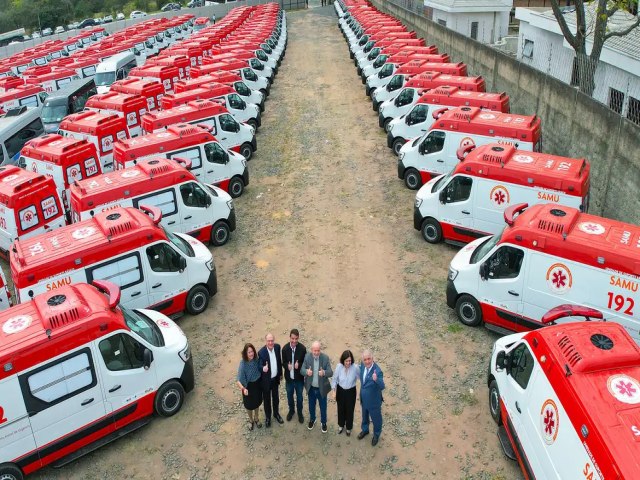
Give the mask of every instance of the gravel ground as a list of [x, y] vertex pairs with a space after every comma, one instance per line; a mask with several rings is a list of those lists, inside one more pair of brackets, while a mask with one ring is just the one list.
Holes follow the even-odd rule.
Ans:
[[[179, 414], [169, 419], [155, 419], [150, 425], [60, 470], [46, 469], [31, 478], [65, 479], [161, 478], [172, 479], [312, 478], [341, 479], [363, 478], [520, 479], [518, 467], [503, 456], [487, 406], [486, 364], [494, 337], [488, 330], [464, 328], [446, 306], [444, 296], [448, 264], [456, 249], [426, 244], [412, 226], [413, 195], [396, 176], [396, 164], [348, 55], [331, 6], [288, 14], [289, 46], [269, 99], [258, 139], [259, 150], [250, 164], [251, 182], [243, 198], [237, 199], [238, 229], [229, 244], [214, 251], [221, 289], [205, 314], [178, 320], [192, 343], [197, 385]], [[329, 402], [329, 432], [311, 431], [296, 421], [248, 432], [235, 376], [243, 342], [262, 346], [265, 333], [272, 332], [283, 345], [292, 326], [301, 329], [301, 341], [309, 346], [315, 338], [322, 341], [334, 365], [345, 347], [357, 352], [372, 347], [385, 376], [384, 430], [377, 448], [358, 439], [337, 434], [335, 403]], [[281, 388], [281, 413], [286, 414], [286, 398]], [[361, 419], [356, 407], [356, 425]]]

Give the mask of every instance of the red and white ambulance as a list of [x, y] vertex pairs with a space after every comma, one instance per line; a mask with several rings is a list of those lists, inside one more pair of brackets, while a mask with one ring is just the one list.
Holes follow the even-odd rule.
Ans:
[[[393, 150], [395, 154], [399, 154], [401, 148], [408, 140], [422, 135], [431, 127], [442, 108], [450, 108], [466, 106], [472, 106], [506, 113], [510, 113], [509, 96], [505, 93], [474, 92], [462, 90], [458, 87], [452, 86], [442, 86], [425, 91], [420, 90], [416, 101], [405, 110], [406, 107], [395, 105], [402, 103], [397, 98], [393, 101], [394, 109], [389, 112], [393, 118], [387, 123], [386, 117], [380, 126], [387, 130], [387, 146]], [[387, 112], [386, 107], [381, 106], [379, 119], [383, 116], [382, 111]]]
[[[202, 72], [202, 74], [210, 74], [216, 71], [225, 71], [234, 72], [241, 76], [244, 83], [253, 90], [257, 90], [263, 93], [265, 97], [269, 95], [270, 89], [270, 84], [266, 78], [260, 76], [250, 67], [245, 62], [241, 61], [228, 60], [226, 61], [208, 65], [206, 66], [212, 71]], [[191, 78], [196, 78], [196, 72], [192, 70], [191, 73]]]
[[249, 88], [242, 80], [241, 76], [236, 73], [228, 71], [218, 71], [211, 74], [203, 75], [187, 80], [177, 82], [174, 87], [175, 93], [181, 93], [195, 88], [199, 88], [206, 84], [213, 83], [219, 83], [228, 85], [233, 87], [236, 92], [248, 103], [253, 103], [259, 106], [261, 111], [264, 111], [265, 94], [260, 91]]
[[164, 88], [164, 93], [173, 93], [174, 89], [174, 85], [180, 78], [178, 67], [174, 66], [156, 65], [144, 65], [146, 66], [132, 68], [128, 76], [138, 78], [145, 80], [156, 80], [160, 81]]
[[[156, 57], [151, 59], [146, 63], [149, 65], [157, 65], [174, 67], [178, 68], [179, 80], [184, 80], [189, 78], [190, 74], [190, 70], [191, 66], [189, 58], [185, 55], [164, 55]], [[174, 86], [175, 88], [175, 81]]]
[[217, 246], [225, 245], [236, 227], [236, 216], [232, 199], [226, 192], [214, 186], [209, 186], [201, 183], [186, 169], [192, 165], [187, 161], [181, 162], [159, 157], [140, 161], [134, 166], [77, 182], [70, 189], [70, 202], [73, 222], [89, 219], [98, 213], [120, 207], [138, 207], [140, 204], [159, 208], [162, 213], [161, 225], [173, 232], [186, 233], [201, 241]]
[[431, 179], [417, 193], [414, 208], [414, 228], [422, 233], [424, 239], [430, 243], [438, 243], [444, 239], [447, 243], [463, 244], [480, 237], [500, 233], [504, 228], [504, 210], [512, 205], [523, 203], [534, 204], [552, 202], [586, 211], [589, 202], [590, 166], [586, 160], [555, 156], [547, 154], [517, 150], [511, 145], [488, 144], [476, 148], [448, 174]]
[[[363, 84], [367, 84], [368, 77], [376, 75], [387, 63], [396, 64], [391, 67], [387, 67], [386, 75], [388, 76], [393, 74], [397, 66], [405, 63], [412, 59], [422, 59], [437, 63], [450, 62], [451, 60], [449, 54], [438, 54], [438, 48], [435, 45], [425, 46], [423, 38], [418, 40], [423, 40], [421, 44], [410, 43], [416, 40], [406, 40], [398, 41], [380, 50], [379, 54], [363, 68], [357, 68]], [[376, 47], [371, 52], [375, 53]]]
[[26, 85], [33, 85], [40, 86], [48, 93], [56, 91], [62, 88], [67, 84], [80, 78], [80, 77], [75, 70], [63, 67], [57, 67], [43, 66], [41, 67], [34, 67], [30, 68], [23, 73], [23, 77]]
[[173, 124], [184, 123], [195, 124], [199, 126], [206, 126], [223, 147], [237, 152], [244, 156], [246, 160], [250, 160], [257, 149], [255, 130], [252, 126], [237, 122], [225, 107], [216, 102], [208, 100], [195, 100], [184, 105], [153, 113], [148, 113], [142, 117], [142, 123], [143, 131], [147, 133], [154, 133], [162, 131]]
[[6, 111], [16, 108], [25, 107], [31, 107], [41, 109], [47, 96], [47, 94], [43, 88], [39, 85], [23, 85], [11, 89], [0, 95], [0, 108]]
[[640, 258], [636, 246], [640, 240], [640, 227], [584, 213], [570, 207], [554, 204], [538, 204], [528, 208], [525, 203], [506, 208], [504, 216], [507, 225], [501, 234], [475, 240], [458, 252], [451, 262], [447, 290], [447, 305], [456, 310], [459, 319], [466, 325], [473, 326], [483, 323], [489, 328], [500, 332], [532, 330], [544, 325], [541, 320], [546, 312], [559, 304], [566, 303], [594, 308], [604, 312], [609, 320], [622, 324], [636, 341], [640, 342], [640, 325], [636, 319], [640, 300], [637, 295]]
[[129, 94], [141, 95], [147, 99], [147, 111], [155, 111], [161, 109], [161, 99], [164, 95], [164, 88], [160, 82], [156, 80], [148, 80], [136, 78], [128, 78], [126, 79], [117, 81], [112, 84], [110, 90], [111, 91]]
[[62, 120], [59, 127], [59, 133], [64, 136], [79, 139], [86, 139], [95, 145], [100, 159], [101, 168], [103, 172], [114, 170], [114, 161], [113, 156], [114, 144], [120, 140], [125, 140], [129, 138], [128, 130], [124, 118], [116, 114], [104, 114], [93, 111], [84, 111], [79, 113], [69, 115]]
[[0, 170], [0, 256], [6, 258], [11, 244], [15, 239], [29, 238], [43, 232], [63, 226], [65, 222], [64, 213], [55, 182], [51, 177], [22, 169], [15, 166], [2, 166]]
[[162, 215], [158, 208], [140, 205], [140, 210], [132, 208], [117, 208], [97, 214], [89, 220], [77, 223], [25, 240], [17, 240], [10, 249], [11, 270], [18, 301], [26, 302], [35, 295], [67, 285], [104, 280], [118, 284], [122, 293], [122, 304], [130, 308], [149, 308], [169, 315], [180, 314], [185, 310], [192, 315], [202, 313], [207, 307], [210, 299], [217, 291], [216, 273], [211, 253], [205, 245], [189, 235], [169, 232], [158, 225]]
[[[640, 349], [619, 324], [595, 321], [566, 323], [530, 332], [510, 335], [497, 340], [493, 349], [488, 377], [490, 413], [499, 426], [498, 436], [505, 452], [511, 458], [517, 460], [526, 479], [567, 480], [637, 479], [640, 468], [638, 440], [640, 436]], [[582, 315], [593, 318], [601, 318], [601, 312], [563, 304], [549, 318], [565, 315]]]
[[[48, 134], [29, 141], [21, 150], [20, 165], [26, 170], [51, 176], [54, 180], [61, 198], [64, 211], [69, 213], [69, 186], [76, 181], [96, 176], [102, 173], [101, 167], [97, 152], [96, 146], [89, 141], [72, 138], [66, 138], [56, 134]], [[67, 216], [67, 222], [71, 218]]]
[[85, 104], [85, 109], [99, 112], [105, 114], [115, 114], [125, 119], [130, 138], [142, 135], [141, 117], [147, 113], [148, 106], [147, 99], [141, 95], [115, 92], [110, 92], [103, 94], [97, 94], [90, 97]]
[[38, 295], [31, 301], [13, 307], [0, 315], [0, 413], [0, 478], [7, 480], [22, 480], [24, 476], [48, 465], [62, 466], [110, 442], [147, 424], [153, 416], [169, 417], [180, 411], [186, 394], [194, 389], [194, 372], [189, 343], [181, 328], [163, 314], [149, 310], [133, 310], [119, 304], [120, 291], [113, 283], [96, 281], [93, 286], [82, 284], [67, 286]]
[[20, 77], [8, 76], [0, 78], [0, 94], [3, 94], [10, 90], [19, 86], [24, 86], [24, 79]]
[[476, 146], [492, 143], [498, 143], [504, 145], [514, 145], [518, 150], [542, 152], [542, 143], [541, 122], [539, 117], [511, 114], [485, 110], [475, 107], [461, 107], [447, 110], [440, 114], [430, 130], [402, 146], [399, 153], [398, 166], [398, 177], [404, 180], [407, 187], [416, 190], [433, 176], [447, 173], [454, 169], [461, 159]]
[[232, 151], [225, 150], [210, 132], [199, 127], [188, 124], [176, 124], [169, 127], [164, 131], [145, 135], [132, 139], [120, 141], [115, 144], [114, 159], [116, 169], [126, 168], [136, 164], [139, 160], [154, 156], [164, 156], [168, 158], [185, 158], [191, 161], [191, 171], [201, 182], [218, 186], [227, 192], [234, 198], [239, 197], [249, 183], [249, 173], [246, 160], [243, 156]]

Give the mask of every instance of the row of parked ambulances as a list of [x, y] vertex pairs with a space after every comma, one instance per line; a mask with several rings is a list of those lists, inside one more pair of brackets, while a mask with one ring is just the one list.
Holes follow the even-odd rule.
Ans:
[[[483, 78], [469, 76], [464, 64], [455, 63], [397, 21], [363, 1], [336, 1], [334, 5], [355, 65], [387, 137], [387, 145], [398, 157], [397, 174], [409, 189], [417, 190], [413, 213], [414, 226], [428, 243], [448, 242], [462, 246], [449, 268], [446, 301], [465, 325], [483, 325], [506, 336], [497, 341], [490, 361], [488, 381], [490, 411], [499, 426], [499, 438], [506, 453], [518, 461], [526, 479], [571, 479], [640, 478], [638, 455], [640, 388], [640, 327], [638, 301], [640, 227], [587, 214], [589, 204], [590, 166], [585, 159], [558, 157], [543, 152], [541, 122], [538, 116], [511, 114], [507, 93], [486, 93]], [[608, 322], [576, 322], [604, 317]]]
[[[224, 106], [237, 101], [233, 98], [179, 96], [182, 92], [153, 94], [155, 109], [141, 93], [160, 81], [147, 78], [123, 83], [122, 88], [140, 89], [120, 104], [131, 103], [140, 115], [137, 135], [130, 133], [127, 116], [112, 112], [114, 94], [90, 98], [87, 110], [61, 122], [61, 134], [45, 135], [29, 142], [21, 152], [22, 167], [0, 166], [0, 248], [10, 258], [14, 305], [0, 313], [0, 479], [17, 480], [47, 465], [61, 466], [147, 424], [154, 415], [164, 417], [176, 414], [195, 383], [190, 346], [183, 332], [167, 315], [203, 312], [218, 288], [213, 254], [202, 242], [224, 245], [235, 226], [235, 212], [230, 193], [238, 195], [248, 182], [244, 145], [232, 143], [231, 134], [249, 134], [249, 146], [255, 151], [255, 127], [242, 122]], [[274, 61], [265, 86], [265, 95], [286, 48], [286, 18], [277, 3], [235, 8], [215, 26], [200, 29], [198, 35], [219, 36], [218, 49], [235, 42], [261, 50], [264, 43]], [[206, 91], [235, 83], [248, 90], [238, 72], [245, 66], [230, 56], [218, 63], [234, 65], [207, 72]], [[236, 161], [241, 166], [239, 187], [233, 177], [224, 177], [225, 166]], [[102, 154], [110, 151], [110, 169]], [[0, 307], [9, 302], [9, 298], [0, 297]], [[190, 74], [173, 84], [190, 81]], [[186, 86], [186, 93], [200, 88]], [[257, 106], [265, 104], [261, 93]]]

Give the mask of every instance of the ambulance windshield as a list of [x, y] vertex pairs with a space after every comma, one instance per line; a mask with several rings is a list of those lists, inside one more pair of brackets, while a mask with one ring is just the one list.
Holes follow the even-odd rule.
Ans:
[[194, 257], [195, 253], [193, 249], [189, 243], [180, 237], [164, 229], [166, 235], [173, 245], [177, 247], [181, 252], [190, 257]]
[[495, 246], [498, 242], [502, 236], [502, 231], [498, 234], [494, 235], [483, 242], [477, 247], [473, 253], [470, 258], [470, 264], [474, 264], [483, 259]]
[[136, 310], [132, 310], [120, 305], [120, 309], [123, 314], [126, 324], [133, 332], [152, 345], [158, 347], [164, 346], [164, 339], [158, 326], [153, 321]]

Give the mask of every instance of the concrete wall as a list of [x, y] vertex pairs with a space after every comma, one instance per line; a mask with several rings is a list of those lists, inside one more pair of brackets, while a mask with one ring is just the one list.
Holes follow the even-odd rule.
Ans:
[[588, 159], [591, 163], [591, 190], [590, 213], [618, 219], [640, 225], [640, 197], [638, 190], [640, 183], [640, 128], [591, 98], [582, 94], [570, 86], [496, 50], [439, 25], [397, 5], [379, 0], [370, 0], [376, 7], [398, 18], [409, 28], [415, 30], [431, 44], [436, 44], [442, 53], [449, 53], [453, 61], [461, 61], [467, 63], [470, 75], [482, 75], [486, 81], [488, 91], [505, 91], [510, 95], [512, 111], [516, 113], [537, 114], [542, 117], [543, 135], [543, 151], [559, 155]]

